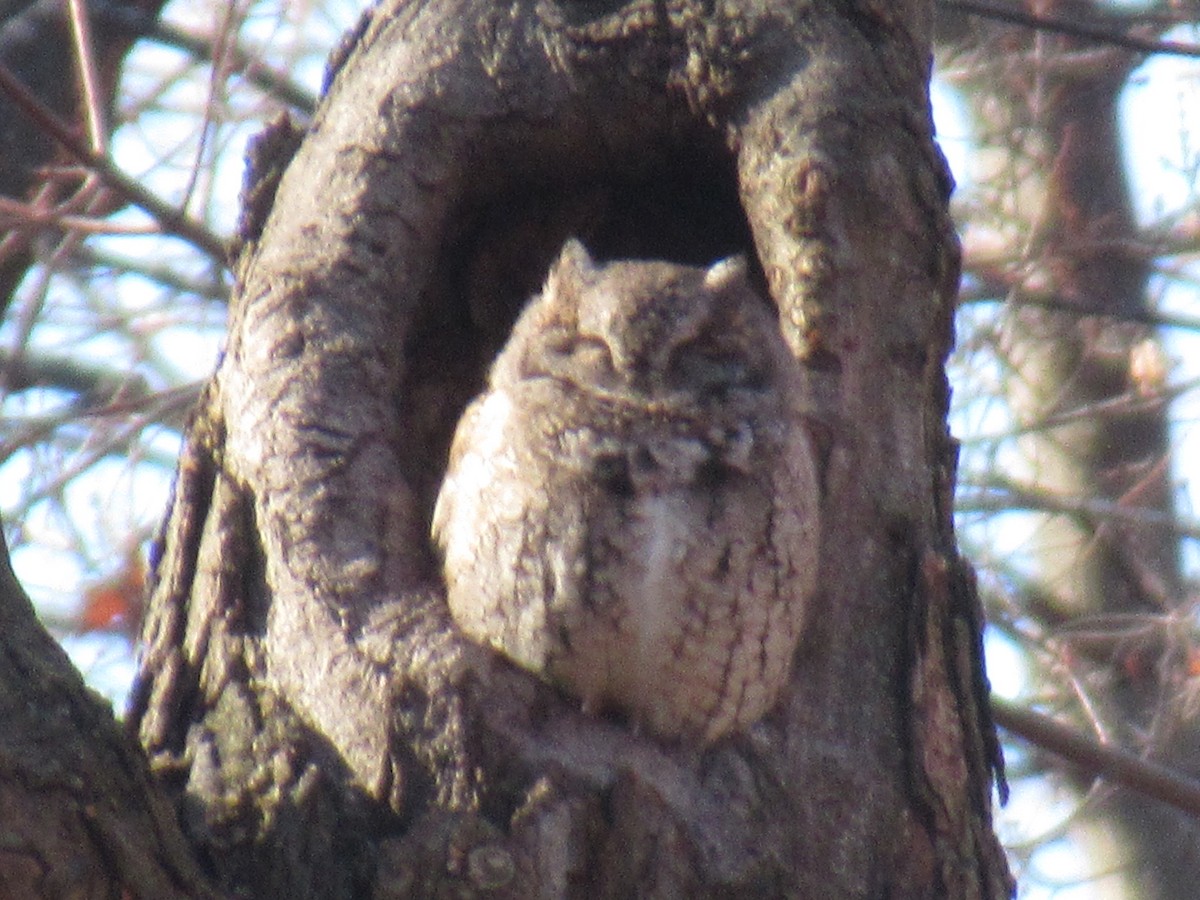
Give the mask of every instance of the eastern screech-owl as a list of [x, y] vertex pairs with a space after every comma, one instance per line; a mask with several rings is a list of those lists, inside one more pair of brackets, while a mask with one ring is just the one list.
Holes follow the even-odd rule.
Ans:
[[798, 410], [797, 370], [769, 306], [748, 284], [743, 259], [724, 260], [707, 269], [660, 262], [618, 262], [596, 267], [579, 241], [571, 240], [554, 266], [543, 291], [524, 311], [492, 369], [487, 388], [468, 408], [456, 430], [448, 471], [434, 511], [433, 533], [442, 550], [450, 611], [464, 632], [580, 698], [586, 711], [617, 710], [659, 737], [708, 742], [753, 723], [770, 708], [785, 683], [814, 585], [818, 535], [818, 495], [812, 453]]

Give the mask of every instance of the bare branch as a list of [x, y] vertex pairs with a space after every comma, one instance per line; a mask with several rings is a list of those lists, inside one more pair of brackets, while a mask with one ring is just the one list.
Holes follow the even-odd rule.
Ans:
[[1173, 806], [1200, 818], [1200, 781], [1154, 762], [1142, 759], [1126, 750], [1097, 742], [1045, 715], [993, 696], [992, 710], [995, 721], [1003, 728], [1024, 739], [1063, 758], [1089, 775], [1100, 776]]
[[1141, 37], [1109, 27], [1085, 23], [1053, 15], [1031, 13], [1017, 6], [985, 0], [939, 0], [939, 7], [1044, 31], [1051, 31], [1149, 54], [1200, 57], [1200, 46]]
[[[188, 33], [132, 7], [104, 4], [96, 12], [97, 17], [107, 23], [116, 25], [134, 34], [183, 50], [197, 60], [210, 61], [217, 58], [217, 49], [211, 41]], [[312, 94], [282, 73], [271, 68], [262, 61], [260, 52], [253, 48], [247, 49], [241, 41], [221, 50], [228, 56], [222, 61], [232, 69], [240, 73], [266, 93], [277, 98], [299, 112], [310, 115], [315, 111], [317, 100]]]
[[186, 214], [145, 189], [113, 164], [107, 157], [93, 151], [70, 126], [42, 104], [13, 74], [8, 68], [0, 65], [0, 90], [27, 116], [74, 157], [98, 173], [108, 185], [117, 190], [133, 204], [153, 216], [161, 225], [163, 230], [189, 241], [224, 264], [227, 254], [225, 242]]

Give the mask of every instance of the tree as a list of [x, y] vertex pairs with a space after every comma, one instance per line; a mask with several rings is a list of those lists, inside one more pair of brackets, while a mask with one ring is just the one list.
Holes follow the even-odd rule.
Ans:
[[[357, 33], [308, 132], [278, 120], [256, 145], [239, 236], [229, 346], [190, 423], [154, 575], [144, 658], [130, 718], [193, 849], [217, 888], [259, 896], [422, 896], [457, 890], [500, 895], [918, 897], [1003, 897], [1011, 892], [1007, 868], [990, 828], [992, 775], [1000, 760], [988, 712], [975, 581], [956, 548], [951, 510], [956, 450], [946, 428], [946, 374], [959, 251], [948, 216], [949, 179], [933, 141], [927, 98], [932, 13], [928, 4], [705, 4], [684, 0], [611, 4], [408, 0], [380, 5]], [[520, 306], [569, 234], [583, 234], [598, 254], [700, 261], [748, 250], [778, 308], [785, 337], [806, 370], [823, 480], [821, 587], [785, 698], [756, 729], [707, 750], [667, 746], [581, 712], [550, 688], [462, 640], [448, 621], [426, 532], [451, 428]], [[136, 871], [120, 871], [125, 890], [152, 895]]]
[[[1126, 168], [1119, 108], [1122, 93], [1146, 53], [1178, 49], [1154, 38], [1186, 17], [1166, 8], [1118, 10], [1085, 2], [1053, 2], [1018, 16], [1024, 29], [953, 15], [944, 18], [943, 71], [969, 103], [987, 169], [965, 240], [970, 303], [1006, 301], [975, 334], [1000, 370], [1013, 426], [979, 452], [965, 479], [975, 503], [988, 503], [992, 512], [1019, 510], [1031, 566], [1009, 558], [985, 563], [989, 619], [1035, 657], [1034, 702], [1110, 743], [1195, 775], [1200, 747], [1187, 682], [1195, 643], [1181, 550], [1188, 526], [1177, 513], [1169, 434], [1171, 397], [1161, 343], [1162, 327], [1194, 328], [1194, 323], [1165, 316], [1148, 281], [1195, 241], [1168, 221], [1139, 227]], [[1136, 791], [1109, 791], [1098, 784], [1070, 826], [1082, 843], [1107, 846], [1092, 868], [1119, 869], [1131, 896], [1191, 897], [1200, 872], [1195, 817]], [[1093, 766], [1072, 775], [1081, 791], [1092, 787]], [[954, 3], [970, 11], [994, 12], [994, 4]], [[1006, 453], [1004, 466], [990, 463]]]

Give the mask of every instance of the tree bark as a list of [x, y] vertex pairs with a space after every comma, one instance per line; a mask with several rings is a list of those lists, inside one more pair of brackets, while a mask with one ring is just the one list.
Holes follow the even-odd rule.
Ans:
[[114, 721], [110, 707], [87, 689], [63, 651], [41, 627], [8, 562], [8, 548], [0, 536], [0, 722], [0, 819], [4, 822], [0, 853], [0, 898], [43, 898], [122, 896], [171, 899], [213, 897], [185, 841], [168, 800], [153, 783], [145, 760], [136, 744]]
[[[190, 429], [160, 556], [131, 720], [219, 885], [257, 897], [443, 896], [579, 897], [774, 896], [837, 898], [1000, 898], [1012, 887], [990, 824], [992, 773], [999, 763], [982, 670], [979, 609], [970, 571], [956, 552], [951, 516], [955, 448], [946, 431], [946, 358], [959, 258], [946, 207], [950, 181], [932, 139], [928, 102], [930, 4], [776, 2], [396, 0], [380, 5], [340, 67], [307, 135], [278, 122], [256, 148], [227, 352]], [[580, 235], [598, 257], [661, 257], [694, 264], [744, 250], [779, 309], [782, 332], [805, 368], [824, 481], [821, 586], [785, 697], [760, 725], [704, 751], [638, 736], [620, 724], [585, 715], [557, 692], [458, 636], [449, 619], [427, 530], [452, 428], [515, 316], [568, 236]]]

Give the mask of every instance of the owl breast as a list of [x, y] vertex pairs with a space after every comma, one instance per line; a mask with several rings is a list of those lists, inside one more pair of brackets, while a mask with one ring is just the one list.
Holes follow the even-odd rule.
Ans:
[[[817, 539], [816, 488], [811, 449], [782, 374], [714, 394], [708, 375], [693, 397], [676, 382], [635, 389], [589, 388], [589, 375], [548, 366], [520, 367], [504, 356], [530, 353], [520, 342], [538, 337], [521, 330], [538, 312], [532, 307], [498, 361], [489, 388], [463, 414], [434, 516], [434, 536], [442, 550], [450, 613], [463, 631], [578, 698], [587, 712], [618, 714], [638, 728], [663, 738], [708, 743], [761, 719], [785, 686], [813, 588]], [[747, 352], [780, 354], [776, 366], [792, 364], [769, 315], [746, 317]], [[691, 278], [698, 292], [704, 271], [671, 266]]]

